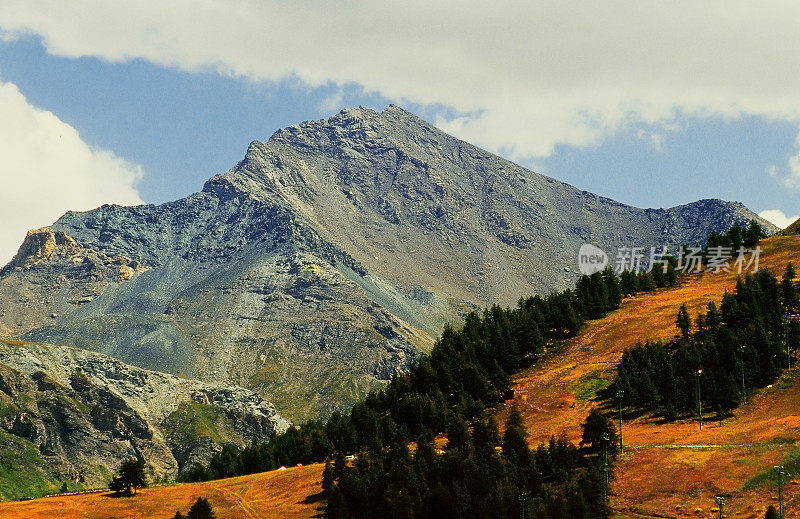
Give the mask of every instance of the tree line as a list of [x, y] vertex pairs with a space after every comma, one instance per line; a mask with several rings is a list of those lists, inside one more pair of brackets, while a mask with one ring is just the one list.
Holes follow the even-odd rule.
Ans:
[[717, 247], [730, 247], [735, 253], [741, 246], [751, 250], [756, 247], [761, 239], [767, 235], [764, 230], [755, 219], [749, 221], [748, 227], [743, 227], [736, 223], [728, 229], [725, 233], [711, 232], [706, 241], [706, 249]]

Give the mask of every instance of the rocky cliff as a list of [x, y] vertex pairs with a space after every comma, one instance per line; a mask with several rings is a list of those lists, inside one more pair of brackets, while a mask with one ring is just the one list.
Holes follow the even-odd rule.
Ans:
[[[512, 305], [520, 296], [565, 288], [575, 282], [579, 245], [588, 241], [611, 252], [618, 246], [655, 246], [704, 241], [709, 232], [758, 217], [738, 203], [708, 200], [669, 209], [643, 209], [627, 206], [533, 172], [448, 135], [396, 106], [379, 113], [363, 108], [345, 110], [327, 120], [307, 122], [278, 131], [266, 142], [252, 142], [243, 160], [227, 173], [210, 178], [201, 192], [168, 204], [133, 207], [106, 206], [84, 213], [69, 212], [52, 226], [57, 241], [49, 254], [33, 242], [0, 275], [0, 330], [26, 339], [67, 344], [102, 352], [141, 367], [253, 388], [292, 420], [315, 416], [349, 404], [405, 367], [431, 344], [444, 322], [458, 320], [466, 311], [495, 303]], [[119, 276], [122, 265], [132, 269], [129, 276]]]
[[224, 443], [243, 445], [255, 437], [266, 439], [276, 432], [284, 431], [288, 425], [271, 404], [249, 391], [241, 388], [209, 384], [136, 368], [104, 355], [79, 349], [0, 340], [0, 435], [6, 458], [31, 450], [22, 468], [49, 482], [68, 482], [91, 487], [106, 485], [109, 473], [117, 470], [121, 461], [131, 456], [143, 455], [153, 476], [173, 476], [197, 462], [207, 462], [212, 454]]

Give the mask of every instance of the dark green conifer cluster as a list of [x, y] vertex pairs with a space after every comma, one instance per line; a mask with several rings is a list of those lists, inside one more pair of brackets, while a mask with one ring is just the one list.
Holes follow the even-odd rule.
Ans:
[[648, 342], [625, 352], [617, 369], [617, 378], [613, 389], [622, 389], [627, 406], [641, 410], [660, 412], [669, 421], [698, 411], [698, 391], [705, 408], [716, 411], [720, 417], [728, 415], [742, 401], [746, 391], [771, 384], [796, 354], [800, 335], [800, 322], [797, 318], [799, 304], [794, 268], [789, 264], [780, 282], [766, 269], [739, 279], [734, 292], [724, 294], [719, 310], [714, 303], [709, 303], [705, 313], [701, 313], [692, 320], [685, 306], [681, 306], [676, 319], [679, 334], [675, 340], [667, 342]]
[[755, 220], [751, 220], [746, 228], [735, 223], [726, 233], [719, 233], [712, 231], [709, 235], [706, 242], [706, 250], [713, 247], [729, 247], [735, 252], [741, 247], [748, 249], [752, 249], [756, 247], [761, 239], [767, 235], [764, 230]]
[[141, 457], [132, 457], [125, 460], [121, 466], [118, 474], [114, 475], [109, 483], [109, 489], [118, 495], [124, 493], [129, 496], [134, 495], [139, 488], [146, 487], [148, 485], [145, 467], [145, 460]]

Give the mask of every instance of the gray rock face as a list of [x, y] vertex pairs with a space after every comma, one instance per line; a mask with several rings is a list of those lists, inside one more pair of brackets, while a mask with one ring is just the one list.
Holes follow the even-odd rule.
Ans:
[[[125, 458], [142, 454], [154, 474], [175, 476], [179, 470], [190, 468], [193, 462], [207, 462], [223, 442], [242, 445], [256, 437], [264, 439], [287, 428], [288, 424], [277, 412], [272, 404], [243, 388], [212, 385], [133, 367], [101, 354], [69, 347], [0, 341], [0, 430], [18, 437], [35, 446], [38, 455], [50, 466], [49, 477], [56, 481], [70, 480], [92, 486], [104, 486], [109, 470], [114, 472]], [[198, 424], [213, 430], [213, 436], [196, 434], [187, 424]], [[194, 413], [187, 421], [186, 412]]]
[[[361, 108], [345, 110], [327, 120], [307, 122], [278, 131], [266, 143], [252, 142], [242, 162], [225, 174], [212, 177], [200, 193], [161, 206], [107, 207], [84, 213], [67, 212], [52, 228], [73, 238], [78, 247], [139, 266], [129, 279], [91, 285], [98, 294], [70, 308], [66, 294], [47, 295], [52, 304], [27, 319], [20, 302], [45, 298], [31, 286], [40, 283], [47, 287], [59, 274], [58, 254], [30, 267], [24, 260], [0, 275], [0, 301], [7, 301], [0, 331], [38, 341], [68, 344], [103, 352], [138, 366], [252, 388], [275, 403], [284, 415], [294, 420], [325, 414], [336, 406], [345, 406], [388, 379], [428, 348], [445, 321], [457, 321], [467, 310], [493, 304], [514, 304], [520, 296], [566, 288], [575, 281], [579, 245], [589, 241], [609, 252], [620, 246], [661, 246], [704, 241], [709, 232], [757, 217], [740, 204], [710, 199], [670, 209], [641, 209], [621, 204], [530, 171], [448, 135], [398, 107], [391, 106], [380, 113]], [[83, 287], [83, 276], [66, 276], [72, 287]], [[4, 300], [9, 286], [18, 291]]]

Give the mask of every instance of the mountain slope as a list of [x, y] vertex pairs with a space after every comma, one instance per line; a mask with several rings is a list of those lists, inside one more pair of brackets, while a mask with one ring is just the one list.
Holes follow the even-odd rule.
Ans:
[[[727, 514], [763, 518], [766, 506], [774, 501], [776, 490], [771, 472], [772, 466], [800, 456], [800, 378], [795, 368], [768, 388], [752, 391], [746, 404], [736, 409], [733, 416], [722, 421], [704, 420], [703, 430], [699, 430], [696, 418], [664, 424], [659, 417], [625, 412], [623, 430], [625, 453], [615, 466], [611, 504], [624, 517], [681, 517], [689, 515], [698, 507], [707, 512], [716, 495], [728, 495]], [[689, 276], [681, 286], [625, 300], [620, 308], [601, 319], [588, 322], [583, 330], [549, 360], [514, 376], [514, 403], [521, 413], [532, 445], [547, 442], [550, 437], [563, 435], [575, 443], [581, 440], [581, 425], [592, 408], [605, 405], [618, 426], [616, 402], [599, 402], [596, 395], [613, 380], [623, 351], [648, 340], [671, 339], [678, 334], [674, 319], [681, 304], [685, 304], [693, 318], [711, 302], [719, 305], [724, 293], [735, 289], [737, 276], [735, 272]], [[788, 262], [796, 260], [800, 247], [800, 236], [768, 238], [760, 243], [763, 249], [760, 266], [780, 276]], [[796, 471], [784, 489], [786, 502], [800, 503]], [[499, 412], [498, 421], [502, 424], [508, 408]]]
[[[70, 237], [83, 252], [41, 254], [34, 260], [25, 259], [36, 247], [23, 245], [21, 256], [0, 274], [0, 332], [33, 340], [73, 345], [104, 352], [138, 366], [251, 387], [272, 400], [290, 420], [314, 416], [353, 402], [425, 351], [446, 321], [457, 321], [466, 311], [494, 303], [511, 304], [521, 296], [571, 286], [576, 277], [576, 250], [588, 240], [610, 252], [621, 245], [646, 247], [703, 241], [709, 232], [757, 217], [740, 204], [710, 199], [670, 209], [637, 209], [575, 188], [527, 170], [448, 135], [396, 106], [379, 113], [364, 108], [345, 110], [327, 120], [308, 122], [276, 132], [266, 143], [252, 142], [243, 161], [225, 174], [210, 178], [201, 192], [162, 206], [106, 207], [83, 213], [69, 212], [53, 225], [53, 232]], [[73, 268], [80, 256], [91, 257], [86, 271]], [[113, 268], [125, 265], [126, 279], [116, 279]]]
[[[735, 416], [720, 423], [706, 422], [701, 433], [694, 421], [663, 424], [644, 416], [626, 416], [624, 427], [625, 451], [614, 465], [610, 503], [615, 517], [717, 517], [713, 496], [727, 495], [726, 512], [729, 516], [761, 518], [767, 505], [776, 503], [777, 496], [771, 466], [791, 460], [797, 463], [800, 446], [800, 417], [796, 406], [800, 395], [800, 379], [796, 371], [782, 378], [774, 387], [751, 392], [748, 403], [735, 411]], [[592, 401], [599, 387], [594, 380], [609, 375], [623, 349], [645, 339], [675, 336], [674, 317], [681, 303], [686, 303], [693, 313], [735, 286], [735, 274], [693, 276], [679, 287], [626, 299], [619, 310], [588, 324], [562, 351], [551, 352], [552, 358], [514, 377], [515, 403], [522, 412], [532, 446], [562, 434], [576, 442], [580, 439], [580, 425], [589, 409], [598, 403]], [[323, 466], [319, 464], [196, 484], [147, 489], [136, 500], [115, 499], [99, 494], [57, 497], [26, 502], [0, 504], [0, 513], [10, 517], [49, 517], [63, 509], [79, 511], [85, 517], [106, 517], [108, 512], [121, 516], [141, 514], [145, 509], [154, 517], [171, 517], [176, 507], [184, 511], [197, 496], [209, 497], [220, 519], [246, 517], [309, 517], [318, 514]], [[763, 242], [762, 267], [779, 273], [800, 252], [800, 238], [770, 238]], [[784, 481], [783, 493], [788, 517], [794, 517], [800, 503], [800, 482], [795, 475]], [[505, 418], [502, 404], [498, 422]]]
[[800, 220], [797, 220], [779, 233], [784, 236], [800, 235]]

